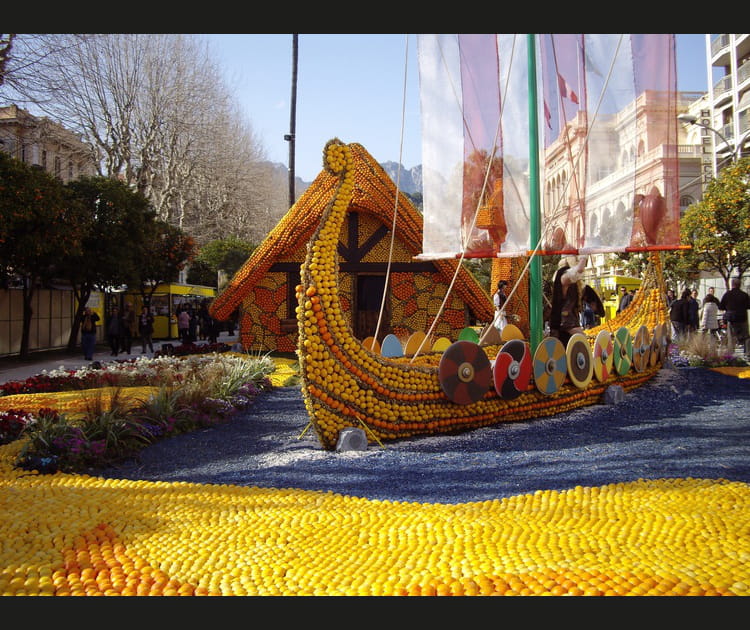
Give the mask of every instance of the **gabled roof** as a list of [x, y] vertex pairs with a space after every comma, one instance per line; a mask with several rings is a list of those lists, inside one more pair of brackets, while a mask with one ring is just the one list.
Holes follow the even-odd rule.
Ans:
[[[291, 256], [310, 240], [319, 223], [325, 208], [332, 198], [340, 178], [323, 170], [233, 277], [211, 306], [211, 314], [219, 320], [227, 320], [248, 293], [280, 258]], [[384, 170], [360, 144], [352, 143], [350, 147], [352, 152], [355, 190], [349, 211], [364, 211], [378, 217], [386, 227], [393, 225], [394, 208], [397, 191], [395, 184]], [[399, 192], [396, 226], [397, 235], [409, 252], [415, 255], [421, 252], [423, 221], [422, 216], [409, 200]], [[489, 321], [493, 318], [492, 302], [489, 295], [466, 269], [461, 267], [453, 289], [480, 320]], [[458, 261], [452, 259], [431, 261], [448, 282], [452, 280]]]

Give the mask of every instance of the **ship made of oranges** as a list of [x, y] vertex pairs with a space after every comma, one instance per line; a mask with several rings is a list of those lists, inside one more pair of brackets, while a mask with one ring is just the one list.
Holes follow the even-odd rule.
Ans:
[[506, 327], [497, 345], [480, 345], [479, 339], [458, 339], [447, 345], [421, 343], [418, 348], [405, 348], [405, 353], [386, 353], [376, 341], [356, 339], [342, 309], [338, 293], [338, 262], [337, 247], [354, 189], [351, 147], [334, 138], [324, 148], [324, 168], [339, 179], [311, 241], [301, 271], [301, 284], [297, 287], [299, 340], [298, 350], [305, 407], [320, 443], [327, 450], [335, 449], [342, 431], [349, 427], [362, 428], [371, 444], [411, 437], [461, 432], [505, 422], [529, 420], [555, 415], [580, 407], [604, 402], [607, 389], [617, 385], [625, 393], [650, 381], [666, 360], [670, 328], [659, 252], [653, 252], [635, 300], [616, 317], [572, 337], [565, 347], [556, 337], [544, 337], [533, 352], [528, 341], [522, 338], [515, 326]]

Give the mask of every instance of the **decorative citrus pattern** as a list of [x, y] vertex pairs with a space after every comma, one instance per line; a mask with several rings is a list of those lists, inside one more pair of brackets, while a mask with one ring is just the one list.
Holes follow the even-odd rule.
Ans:
[[[301, 271], [301, 283], [297, 288], [300, 367], [305, 405], [322, 446], [328, 450], [335, 447], [341, 429], [352, 426], [363, 428], [371, 441], [380, 443], [414, 435], [454, 432], [504, 422], [557, 414], [599, 401], [608, 385], [615, 382], [627, 392], [654, 377], [661, 364], [646, 367], [643, 372], [631, 371], [603, 382], [593, 382], [582, 390], [567, 380], [553, 393], [542, 395], [533, 388], [512, 400], [502, 400], [492, 388], [479, 400], [462, 406], [450, 400], [441, 388], [438, 372], [439, 354], [435, 353], [414, 359], [388, 359], [366, 349], [353, 335], [342, 304], [337, 249], [347, 210], [360, 194], [360, 187], [355, 185], [353, 146], [335, 139], [328, 142], [324, 152], [324, 167], [338, 178], [338, 184], [327, 203], [318, 227], [311, 239]], [[644, 280], [643, 288], [656, 290], [664, 284], [655, 260], [648, 272], [658, 278]], [[593, 346], [597, 330], [587, 331], [587, 340]], [[642, 306], [652, 294], [645, 290], [640, 298]], [[626, 312], [641, 319], [640, 311], [632, 308]], [[488, 356], [494, 356], [498, 349], [487, 348]], [[416, 291], [417, 304], [426, 294]], [[665, 307], [655, 312], [668, 316]], [[413, 330], [399, 336], [406, 339]], [[489, 303], [488, 295], [481, 298]]]
[[256, 286], [252, 288], [249, 295], [243, 302], [244, 318], [240, 326], [240, 340], [244, 348], [262, 348], [270, 351], [289, 352], [294, 352], [296, 348], [296, 330], [290, 335], [281, 329], [281, 321], [286, 318], [287, 304], [287, 277], [285, 273], [269, 272], [261, 278]]
[[48, 393], [20, 394], [0, 397], [0, 411], [6, 411], [10, 409], [18, 409], [37, 410], [43, 408], [54, 409], [60, 413], [69, 415], [73, 417], [84, 414], [88, 406], [94, 401], [100, 400], [104, 406], [109, 405], [115, 392], [120, 400], [128, 401], [134, 406], [139, 401], [145, 400], [158, 391], [158, 387], [140, 386], [138, 387], [114, 388], [102, 388]]
[[750, 485], [725, 480], [669, 479], [573, 488], [565, 491], [542, 490], [505, 499], [454, 505], [377, 501], [325, 492], [235, 486], [117, 480], [71, 474], [37, 475], [15, 471], [10, 464], [21, 444], [0, 446], [0, 596], [72, 596], [421, 595], [453, 596], [492, 595], [750, 595], [750, 540], [746, 534], [750, 521]]
[[522, 332], [525, 338], [529, 338], [530, 334], [529, 322], [530, 318], [529, 306], [530, 302], [529, 295], [528, 271], [526, 270], [527, 258], [523, 257], [514, 257], [510, 258], [492, 258], [490, 287], [491, 293], [495, 291], [499, 280], [505, 280], [509, 283], [505, 293], [511, 298], [506, 305], [506, 314], [512, 316], [514, 323]]
[[602, 330], [608, 330], [614, 335], [621, 326], [626, 326], [633, 338], [641, 326], [645, 326], [651, 334], [658, 323], [670, 324], [669, 311], [666, 304], [666, 289], [663, 277], [662, 259], [659, 252], [652, 252], [642, 279], [642, 283], [631, 304], [614, 318], [602, 322], [600, 326], [586, 330], [586, 334], [591, 337], [595, 337]]
[[[290, 311], [287, 273], [269, 271], [273, 263], [299, 263], [305, 258], [308, 242], [320, 223], [322, 213], [338, 184], [338, 177], [324, 168], [322, 172], [270, 233], [211, 305], [211, 314], [219, 320], [227, 320], [236, 309], [240, 311], [239, 338], [246, 351], [269, 351], [292, 352], [297, 348], [297, 331], [288, 327], [287, 315]], [[392, 272], [389, 281], [391, 296], [391, 332], [404, 339], [417, 330], [427, 332], [437, 313], [441, 313], [432, 335], [454, 337], [467, 323], [467, 308], [480, 321], [491, 321], [492, 303], [490, 297], [469, 272], [453, 260], [432, 261], [437, 273], [416, 273]], [[356, 234], [349, 234], [350, 222], [344, 222], [339, 232], [341, 245], [353, 243], [360, 248], [371, 245], [359, 263], [385, 265], [388, 261], [413, 262], [413, 257], [421, 251], [423, 217], [405, 196], [399, 194], [396, 237], [393, 241], [394, 250], [390, 256], [391, 233], [371, 244], [373, 234], [384, 226], [390, 230], [393, 221], [396, 187], [382, 168], [360, 145], [350, 144], [351, 170], [356, 185], [352, 191], [350, 211], [357, 213]], [[353, 290], [350, 273], [341, 273], [339, 279], [340, 307], [350, 323]], [[440, 307], [457, 267], [456, 289], [451, 295], [445, 309], [441, 312]]]

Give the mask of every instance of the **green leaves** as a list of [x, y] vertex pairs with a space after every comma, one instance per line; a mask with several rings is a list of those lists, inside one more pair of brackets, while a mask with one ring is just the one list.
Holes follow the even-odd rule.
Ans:
[[730, 276], [741, 276], [750, 266], [750, 158], [744, 158], [721, 170], [717, 178], [711, 181], [707, 187], [702, 201], [689, 207], [680, 222], [681, 242], [692, 245], [691, 249], [670, 254], [665, 260], [665, 266], [672, 268], [681, 279], [688, 279], [702, 270], [719, 272], [728, 284]]

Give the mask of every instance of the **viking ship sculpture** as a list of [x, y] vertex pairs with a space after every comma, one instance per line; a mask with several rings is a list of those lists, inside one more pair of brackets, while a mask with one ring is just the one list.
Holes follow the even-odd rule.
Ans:
[[[374, 338], [355, 339], [339, 296], [337, 247], [354, 191], [352, 146], [333, 138], [324, 148], [324, 169], [339, 179], [302, 263], [298, 299], [299, 355], [304, 403], [322, 448], [334, 450], [344, 428], [359, 427], [373, 444], [415, 436], [455, 433], [505, 422], [535, 419], [602, 402], [613, 385], [627, 392], [650, 381], [666, 361], [670, 332], [660, 251], [680, 248], [676, 147], [676, 90], [674, 37], [670, 35], [565, 35], [534, 36], [492, 35], [419, 35], [420, 84], [422, 92], [424, 199], [423, 253], [418, 258], [525, 257], [528, 276], [513, 281], [530, 283], [530, 321], [521, 326], [509, 325], [490, 343], [482, 336], [437, 341], [429, 331], [417, 331], [394, 350]], [[574, 334], [565, 345], [556, 337], [544, 335], [542, 318], [541, 257], [624, 252], [648, 252], [648, 262], [639, 291], [629, 307], [596, 327]], [[520, 72], [514, 63], [523, 58]]]

